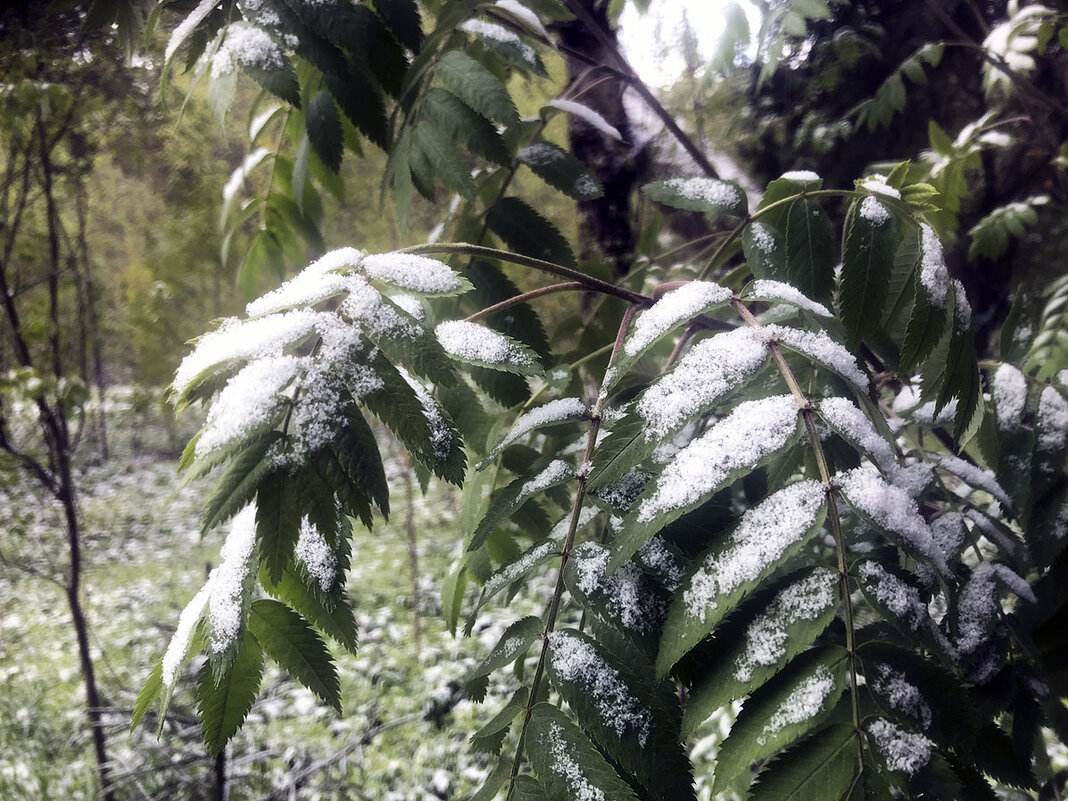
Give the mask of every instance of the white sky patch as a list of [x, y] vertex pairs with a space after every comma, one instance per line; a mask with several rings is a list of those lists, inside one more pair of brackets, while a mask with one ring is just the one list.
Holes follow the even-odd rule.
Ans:
[[401, 253], [373, 254], [364, 257], [360, 265], [368, 277], [390, 284], [406, 291], [428, 295], [445, 295], [458, 292], [464, 288], [464, 283], [456, 273], [441, 261], [418, 255]]
[[708, 556], [694, 574], [683, 598], [689, 615], [705, 621], [707, 613], [718, 608], [718, 600], [745, 584], [758, 578], [767, 566], [777, 560], [815, 525], [825, 498], [825, 489], [816, 481], [801, 481], [783, 488], [746, 512], [730, 537], [729, 545], [723, 550]]
[[993, 396], [996, 408], [998, 428], [1003, 431], [1015, 431], [1020, 427], [1027, 396], [1027, 384], [1026, 379], [1020, 370], [1011, 364], [1004, 363], [994, 372], [993, 383]]
[[786, 698], [765, 725], [758, 741], [762, 744], [766, 743], [769, 736], [773, 736], [787, 727], [809, 720], [821, 712], [827, 699], [835, 689], [836, 683], [834, 677], [826, 666], [820, 665], [812, 675], [801, 681], [798, 685]]
[[747, 684], [752, 678], [756, 669], [776, 665], [786, 653], [788, 641], [788, 629], [799, 621], [816, 619], [829, 608], [837, 603], [837, 575], [829, 569], [821, 568], [780, 591], [769, 605], [747, 628], [744, 637], [745, 647], [734, 663], [734, 679]]
[[547, 105], [579, 118], [597, 130], [615, 140], [622, 141], [622, 134], [600, 114], [582, 103], [558, 98], [549, 101]]
[[464, 321], [447, 321], [439, 324], [435, 329], [435, 333], [442, 347], [449, 353], [461, 359], [493, 365], [509, 365], [524, 368], [536, 367], [536, 362], [531, 355], [503, 335], [484, 326]]
[[306, 516], [302, 520], [299, 536], [294, 551], [296, 559], [316, 582], [324, 593], [332, 589], [337, 579], [338, 564], [335, 553], [321, 533]]
[[177, 674], [188, 651], [195, 631], [208, 601], [211, 589], [211, 578], [182, 610], [175, 631], [162, 658], [161, 675], [163, 686], [172, 689], [177, 678]]
[[715, 425], [705, 434], [682, 449], [666, 467], [657, 481], [655, 493], [641, 504], [637, 517], [638, 522], [648, 522], [663, 513], [684, 508], [695, 503], [729, 477], [733, 471], [751, 467], [786, 444], [797, 429], [799, 407], [791, 395], [780, 395], [760, 400], [741, 403], [724, 419]]
[[932, 227], [923, 222], [921, 226], [921, 245], [920, 282], [924, 289], [931, 304], [940, 308], [944, 308], [950, 279], [945, 261], [942, 243]]
[[182, 393], [195, 378], [207, 370], [233, 360], [249, 360], [257, 357], [280, 355], [285, 348], [312, 334], [321, 318], [319, 313], [306, 310], [298, 310], [245, 321], [229, 318], [222, 323], [218, 329], [200, 338], [191, 353], [184, 358], [177, 370], [173, 386], [177, 393]]
[[732, 296], [731, 291], [712, 282], [693, 281], [667, 293], [639, 316], [624, 343], [623, 349], [626, 354], [632, 356], [641, 352], [672, 328], [691, 319], [710, 305], [728, 301]]
[[911, 777], [930, 762], [932, 742], [922, 735], [908, 732], [882, 718], [877, 718], [867, 724], [867, 729], [885, 759], [887, 767], [890, 771], [903, 773]]
[[837, 475], [834, 481], [852, 505], [869, 517], [878, 525], [905, 540], [915, 551], [931, 560], [941, 571], [945, 571], [946, 565], [941, 553], [934, 544], [929, 526], [916, 509], [915, 501], [902, 489], [890, 484], [871, 466], [863, 466]]
[[221, 563], [214, 571], [209, 581], [211, 586], [208, 602], [209, 646], [214, 653], [225, 652], [233, 643], [241, 629], [246, 581], [252, 568], [251, 562], [256, 538], [256, 506], [248, 505], [233, 518], [229, 533], [220, 552]]
[[[749, 294], [757, 298], [768, 299], [785, 302], [823, 317], [832, 317], [830, 311], [822, 304], [810, 299], [797, 289], [787, 283], [765, 279], [754, 281], [750, 288]], [[758, 247], [763, 248], [757, 239]], [[757, 235], [754, 229], [754, 239]]]
[[211, 406], [206, 422], [195, 447], [196, 456], [203, 456], [246, 436], [266, 422], [287, 401], [281, 392], [300, 372], [303, 359], [291, 356], [264, 357], [252, 362], [241, 370], [230, 380]]
[[673, 370], [656, 381], [642, 396], [637, 405], [637, 411], [648, 424], [646, 438], [662, 437], [680, 428], [696, 414], [745, 380], [764, 363], [768, 355], [767, 345], [747, 327], [719, 334], [695, 343], [679, 361]]
[[557, 631], [549, 634], [550, 658], [553, 669], [561, 679], [578, 685], [594, 703], [604, 724], [622, 738], [630, 732], [635, 732], [640, 746], [644, 747], [652, 730], [652, 715], [630, 691], [618, 671], [606, 662], [589, 643], [564, 631]]
[[854, 357], [844, 346], [834, 340], [823, 330], [813, 332], [786, 326], [771, 324], [760, 329], [768, 336], [800, 352], [833, 371], [862, 389], [867, 389], [868, 381], [864, 373], [860, 370]]

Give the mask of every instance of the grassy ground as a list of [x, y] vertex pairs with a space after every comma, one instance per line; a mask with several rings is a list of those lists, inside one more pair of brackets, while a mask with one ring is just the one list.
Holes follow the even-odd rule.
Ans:
[[[412, 801], [466, 797], [487, 770], [485, 760], [469, 751], [465, 740], [511, 693], [507, 682], [493, 685], [484, 706], [463, 702], [441, 719], [425, 719], [427, 710], [449, 697], [453, 683], [487, 652], [511, 621], [542, 608], [538, 600], [486, 611], [474, 636], [466, 641], [447, 634], [438, 613], [440, 583], [457, 554], [461, 537], [455, 507], [459, 497], [437, 486], [413, 503], [420, 569], [422, 642], [416, 650], [400, 466], [391, 464], [395, 501], [392, 522], [357, 532], [349, 586], [361, 625], [361, 647], [357, 657], [339, 654], [345, 712], [340, 718], [276, 670], [268, 671], [260, 700], [225, 757], [232, 799], [286, 798], [341, 798]], [[79, 466], [80, 506], [86, 541], [85, 597], [99, 679], [105, 701], [110, 754], [121, 799], [211, 798], [215, 767], [200, 744], [193, 713], [192, 685], [197, 663], [190, 668], [175, 697], [171, 716], [157, 740], [151, 725], [130, 734], [128, 717], [141, 682], [165, 647], [181, 609], [199, 587], [219, 550], [221, 531], [200, 540], [197, 519], [203, 485], [177, 490], [176, 461], [164, 452], [170, 440], [160, 422], [122, 400], [109, 406], [111, 457], [103, 462], [85, 448]], [[59, 514], [31, 483], [7, 481], [0, 494], [0, 799], [95, 798], [96, 789], [73, 634], [62, 587], [67, 551]]]

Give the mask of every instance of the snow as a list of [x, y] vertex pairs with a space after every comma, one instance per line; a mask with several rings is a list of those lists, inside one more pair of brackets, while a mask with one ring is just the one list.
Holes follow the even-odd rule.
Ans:
[[416, 340], [420, 337], [421, 330], [414, 322], [393, 306], [374, 288], [362, 276], [348, 275], [346, 289], [349, 293], [340, 306], [341, 311], [373, 336], [394, 339]]
[[868, 195], [861, 203], [859, 211], [860, 216], [874, 226], [881, 226], [887, 223], [891, 219], [891, 215], [885, 206], [876, 199], [873, 195]]
[[784, 172], [781, 177], [787, 180], [800, 183], [808, 183], [820, 180], [820, 176], [815, 172], [807, 170], [796, 170]]
[[554, 671], [562, 680], [576, 684], [595, 706], [605, 726], [613, 731], [621, 739], [630, 732], [636, 733], [639, 745], [644, 748], [652, 729], [652, 715], [630, 691], [619, 672], [605, 661], [588, 642], [565, 631], [557, 631], [549, 634], [550, 660]]
[[917, 511], [915, 502], [904, 490], [885, 481], [874, 468], [867, 465], [836, 475], [835, 482], [852, 505], [884, 529], [897, 535], [907, 542], [915, 551], [931, 560], [940, 571], [945, 572], [946, 566], [942, 554], [935, 546], [929, 525]]
[[464, 321], [447, 321], [439, 324], [435, 329], [435, 333], [441, 345], [448, 353], [461, 359], [488, 365], [507, 365], [523, 368], [536, 367], [536, 362], [532, 356], [505, 336], [484, 326]]
[[613, 506], [627, 511], [633, 503], [640, 495], [652, 475], [636, 467], [630, 469], [617, 481], [594, 491], [595, 495]]
[[498, 452], [527, 434], [531, 431], [547, 425], [572, 419], [582, 418], [588, 414], [588, 410], [585, 404], [578, 398], [562, 398], [548, 403], [534, 409], [520, 416], [507, 434], [495, 448], [493, 452]]
[[967, 297], [966, 291], [962, 283], [959, 279], [953, 279], [952, 283], [955, 290], [955, 319], [958, 330], [964, 331], [970, 328], [972, 316], [972, 309]]
[[427, 295], [446, 295], [459, 292], [465, 287], [465, 283], [457, 274], [441, 261], [418, 255], [401, 253], [372, 254], [364, 257], [360, 266], [369, 278], [387, 283], [409, 292]]
[[815, 526], [825, 499], [825, 488], [816, 481], [802, 481], [790, 485], [776, 492], [756, 506], [746, 511], [724, 547], [706, 557], [692, 577], [689, 588], [684, 592], [683, 598], [688, 614], [704, 621], [708, 613], [718, 607], [719, 600], [759, 577], [770, 565], [779, 559]]
[[[765, 254], [772, 254], [777, 246], [773, 235], [768, 227], [764, 223], [755, 222], [750, 224], [750, 230], [753, 242], [760, 251]], [[780, 283], [778, 282], [767, 282], [770, 283]]]
[[520, 491], [520, 497], [529, 497], [561, 481], [566, 477], [574, 476], [574, 470], [564, 461], [557, 459], [549, 463], [545, 468], [532, 478], [524, 483]]
[[637, 412], [648, 425], [645, 434], [646, 438], [663, 437], [680, 428], [698, 413], [707, 408], [718, 398], [738, 386], [764, 363], [768, 355], [766, 344], [748, 326], [698, 341], [679, 361], [674, 369], [652, 384], [637, 403]]
[[171, 60], [178, 48], [195, 28], [213, 11], [218, 4], [218, 0], [201, 0], [193, 11], [189, 13], [173, 31], [165, 51], [165, 63]]
[[998, 427], [1001, 431], [1010, 432], [1017, 430], [1021, 424], [1027, 396], [1027, 386], [1026, 379], [1021, 371], [1011, 364], [1004, 363], [994, 372], [993, 383], [993, 397], [995, 404]]
[[947, 512], [936, 519], [931, 523], [932, 535], [935, 543], [941, 551], [948, 562], [955, 561], [959, 556], [965, 541], [967, 532], [964, 525], [964, 516], [957, 512]]
[[578, 589], [588, 597], [595, 597], [599, 592], [603, 594], [608, 611], [622, 623], [625, 628], [641, 635], [653, 634], [663, 619], [665, 605], [659, 598], [648, 592], [648, 578], [634, 562], [628, 562], [606, 579], [605, 573], [610, 557], [609, 549], [597, 543], [588, 540], [575, 548], [571, 556], [578, 578]]
[[488, 597], [494, 594], [506, 585], [515, 581], [537, 566], [544, 559], [554, 553], [559, 553], [560, 545], [559, 541], [549, 540], [532, 547], [520, 557], [514, 561], [502, 567], [488, 578], [483, 587], [484, 596]]
[[821, 712], [826, 701], [836, 687], [835, 678], [826, 666], [820, 664], [811, 676], [804, 678], [786, 698], [765, 725], [758, 741], [761, 745], [765, 744], [769, 737], [776, 735], [788, 726], [802, 723], [811, 719]]
[[671, 179], [663, 183], [666, 187], [676, 192], [685, 199], [702, 202], [714, 206], [729, 208], [735, 207], [743, 201], [738, 189], [726, 182], [710, 178], [696, 177]]
[[338, 577], [338, 563], [334, 552], [321, 533], [306, 516], [302, 519], [299, 535], [294, 552], [297, 561], [318, 584], [323, 593], [327, 593], [333, 588]]
[[421, 300], [417, 297], [409, 294], [401, 293], [397, 293], [388, 295], [389, 299], [398, 307], [419, 322], [424, 322], [426, 315], [426, 310]]
[[876, 431], [871, 421], [853, 401], [842, 397], [828, 397], [819, 403], [819, 411], [822, 417], [862, 451], [867, 454], [881, 471], [892, 479], [901, 469], [894, 452], [887, 440]]
[[937, 415], [935, 415], [936, 403], [932, 401], [920, 404], [920, 397], [917, 391], [911, 387], [904, 385], [893, 401], [892, 408], [895, 414], [902, 415], [908, 413], [916, 423], [927, 425], [942, 425], [953, 421], [958, 404], [957, 398], [952, 399], [944, 405]]
[[938, 466], [959, 478], [972, 487], [986, 492], [996, 499], [1005, 507], [1011, 509], [1013, 504], [1011, 499], [997, 481], [992, 471], [982, 469], [960, 458], [950, 455], [937, 456]]
[[548, 105], [559, 110], [577, 117], [607, 136], [618, 141], [623, 141], [623, 137], [617, 128], [613, 126], [601, 115], [592, 109], [582, 104], [573, 101], [562, 99], [554, 99], [549, 101]]
[[[785, 302], [823, 317], [833, 317], [831, 313], [824, 305], [810, 299], [791, 285], [773, 280], [762, 279], [754, 282], [750, 288], [749, 294], [755, 298], [775, 300]], [[758, 247], [762, 246], [758, 242]]]
[[682, 449], [666, 467], [658, 479], [655, 492], [640, 505], [637, 516], [638, 522], [645, 523], [664, 513], [679, 510], [694, 504], [713, 491], [736, 471], [752, 467], [784, 446], [796, 432], [799, 408], [791, 395], [779, 395], [760, 400], [743, 402], [705, 434]]
[[994, 632], [994, 621], [1001, 609], [997, 597], [995, 581], [999, 581], [1020, 598], [1036, 604], [1036, 598], [1027, 582], [1002, 563], [984, 562], [977, 566], [961, 591], [958, 601], [958, 633], [956, 645], [961, 658], [970, 664], [969, 680], [981, 682], [989, 678], [998, 668], [997, 660], [989, 658], [987, 646]]
[[214, 74], [226, 74], [233, 71], [235, 63], [240, 66], [265, 71], [277, 71], [285, 68], [286, 62], [279, 45], [271, 36], [261, 29], [243, 22], [235, 22], [228, 26], [225, 39], [222, 46], [213, 59], [212, 66]]
[[246, 321], [240, 321], [235, 318], [225, 319], [218, 329], [199, 339], [193, 351], [183, 359], [177, 370], [173, 386], [176, 393], [181, 394], [201, 373], [229, 361], [250, 359], [281, 354], [283, 349], [312, 334], [319, 319], [319, 314], [304, 309]]
[[531, 29], [546, 39], [550, 39], [550, 35], [544, 27], [536, 14], [524, 5], [515, 0], [497, 0], [496, 6], [510, 13], [517, 18], [521, 20]]
[[256, 506], [249, 504], [233, 518], [230, 531], [220, 552], [221, 563], [213, 572], [209, 579], [210, 587], [208, 602], [209, 644], [211, 651], [216, 654], [224, 652], [231, 647], [241, 630], [246, 583], [252, 569], [252, 560], [256, 536]]
[[767, 336], [805, 355], [835, 372], [861, 389], [867, 389], [868, 383], [867, 377], [859, 368], [852, 354], [843, 346], [834, 340], [822, 329], [815, 332], [774, 324], [769, 324], [760, 329]]
[[929, 302], [936, 307], [944, 308], [950, 279], [945, 261], [943, 247], [941, 242], [931, 226], [923, 222], [921, 226], [921, 245], [920, 282], [926, 293]]
[[667, 293], [638, 317], [630, 334], [624, 342], [623, 350], [629, 356], [634, 356], [642, 352], [672, 328], [693, 318], [715, 304], [725, 303], [731, 299], [732, 294], [730, 290], [711, 282], [693, 281]]
[[441, 462], [446, 462], [453, 446], [453, 434], [439, 406], [428, 389], [409, 374], [405, 368], [398, 366], [398, 371], [415, 393], [421, 405], [423, 415], [427, 424], [427, 429], [435, 459]]
[[661, 536], [655, 536], [644, 544], [638, 551], [638, 558], [642, 565], [655, 574], [661, 579], [668, 590], [672, 592], [679, 586], [684, 570]]
[[545, 166], [561, 160], [561, 154], [558, 149], [548, 144], [539, 142], [519, 149], [516, 155], [520, 161], [526, 164], [537, 167]]
[[756, 670], [776, 665], [784, 656], [787, 649], [789, 628], [799, 621], [813, 620], [837, 602], [837, 574], [828, 568], [818, 568], [809, 575], [781, 590], [763, 612], [748, 626], [744, 635], [744, 649], [734, 662], [734, 679], [745, 684], [751, 681]]
[[161, 675], [163, 686], [169, 689], [174, 686], [180, 668], [190, 647], [196, 627], [200, 620], [208, 601], [211, 590], [210, 579], [185, 607], [180, 615], [176, 629], [162, 658]]
[[895, 199], [901, 199], [901, 194], [899, 190], [885, 183], [886, 176], [875, 174], [861, 181], [861, 187], [870, 192]]
[[459, 25], [460, 29], [472, 34], [483, 40], [487, 40], [514, 47], [524, 63], [533, 69], [537, 63], [537, 55], [534, 48], [521, 40], [518, 35], [500, 25], [476, 19], [470, 19]]
[[195, 453], [199, 458], [245, 437], [266, 423], [287, 402], [281, 391], [300, 373], [303, 359], [291, 356], [264, 357], [250, 363], [231, 378], [210, 408], [205, 424], [195, 446]]
[[1068, 404], [1063, 395], [1050, 385], [1043, 389], [1040, 398], [1038, 412], [1038, 426], [1037, 447], [1039, 451], [1052, 454], [1064, 448], [1068, 434]]
[[340, 273], [339, 270], [355, 267], [363, 256], [362, 252], [352, 248], [344, 248], [327, 254], [304, 269], [293, 278], [247, 305], [246, 312], [251, 318], [300, 306], [309, 306], [346, 291], [350, 288], [353, 279]]
[[919, 723], [924, 730], [928, 729], [932, 721], [932, 712], [929, 705], [915, 685], [909, 682], [904, 674], [884, 664], [876, 664], [874, 668], [874, 675], [867, 676], [874, 691], [885, 698], [891, 709], [902, 714]]
[[558, 723], [552, 723], [549, 728], [549, 752], [552, 759], [551, 770], [564, 779], [570, 791], [570, 795], [577, 801], [606, 801], [606, 797], [601, 789], [591, 784], [584, 774], [581, 767], [572, 756], [570, 747], [564, 738], [563, 728]]
[[908, 732], [883, 718], [876, 718], [867, 724], [867, 729], [885, 759], [888, 770], [903, 773], [911, 777], [930, 762], [932, 742], [922, 735]]

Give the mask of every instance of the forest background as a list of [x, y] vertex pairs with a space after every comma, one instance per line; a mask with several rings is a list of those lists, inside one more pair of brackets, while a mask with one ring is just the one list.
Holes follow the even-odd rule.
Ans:
[[[487, 760], [462, 745], [488, 711], [461, 699], [457, 682], [488, 652], [523, 602], [486, 623], [470, 653], [441, 623], [441, 582], [459, 555], [453, 531], [457, 497], [436, 484], [424, 496], [402, 451], [389, 455], [387, 472], [405, 503], [379, 539], [358, 554], [350, 582], [362, 634], [359, 655], [339, 662], [346, 712], [342, 718], [315, 706], [312, 694], [273, 674], [235, 743], [215, 758], [202, 749], [189, 688], [176, 693], [164, 737], [127, 729], [138, 687], [172, 632], [178, 612], [216, 558], [218, 538], [201, 540], [196, 518], [204, 487], [195, 482], [175, 492], [177, 456], [199, 422], [194, 409], [175, 419], [164, 393], [191, 339], [326, 251], [353, 243], [374, 253], [426, 240], [450, 212], [446, 193], [400, 211], [378, 191], [387, 156], [368, 142], [344, 156], [338, 182], [313, 158], [322, 191], [288, 216], [292, 239], [272, 253], [261, 246], [267, 215], [255, 202], [276, 190], [276, 158], [286, 126], [260, 116], [270, 101], [255, 83], [191, 88], [189, 74], [176, 67], [161, 99], [163, 49], [185, 6], [176, 2], [134, 46], [132, 19], [93, 16], [137, 7], [102, 3], [3, 12], [4, 294], [19, 314], [6, 316], [0, 341], [2, 481], [0, 672], [2, 679], [0, 793], [4, 798], [91, 797], [100, 791], [96, 756], [106, 739], [115, 797], [326, 797], [343, 790], [358, 798], [465, 797], [485, 778]], [[752, 193], [787, 170], [812, 170], [833, 188], [912, 158], [939, 194], [938, 217], [952, 274], [961, 280], [974, 307], [979, 356], [1026, 359], [1041, 381], [1064, 367], [1065, 107], [1068, 54], [1059, 10], [1030, 28], [1037, 5], [914, 2], [829, 4], [817, 1], [769, 3], [758, 22], [729, 5], [723, 45], [711, 59], [700, 55], [691, 29], [677, 38], [686, 69], [659, 101], [717, 172]], [[623, 149], [559, 115], [548, 120], [544, 137], [577, 153], [612, 152], [617, 160], [586, 157], [605, 189], [605, 200], [576, 202], [530, 171], [516, 173], [515, 191], [583, 249], [578, 258], [592, 273], [617, 277], [644, 261], [707, 256], [724, 238], [715, 220], [658, 207], [636, 192], [640, 185], [694, 170], [694, 163], [639, 98], [610, 81], [576, 95], [625, 133]], [[569, 85], [567, 53], [545, 49], [543, 77], [504, 74], [522, 117], [536, 116]], [[538, 306], [556, 346], [582, 354], [567, 305]], [[68, 419], [35, 444], [33, 407], [46, 398]], [[724, 734], [719, 719], [691, 742], [694, 763], [711, 760]], [[85, 726], [86, 657], [95, 664], [100, 695]], [[19, 343], [45, 360], [31, 369], [22, 363]], [[76, 505], [79, 541], [71, 540], [69, 512]], [[66, 478], [53, 447], [72, 456]], [[591, 4], [608, 21], [622, 9]], [[699, 792], [712, 790], [698, 769]], [[515, 272], [522, 290], [537, 286]], [[411, 570], [402, 588], [394, 577]]]

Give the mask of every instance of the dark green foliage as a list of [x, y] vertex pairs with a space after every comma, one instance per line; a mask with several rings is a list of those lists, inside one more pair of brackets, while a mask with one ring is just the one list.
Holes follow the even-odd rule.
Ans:
[[789, 203], [786, 215], [785, 230], [786, 281], [811, 298], [825, 304], [830, 303], [834, 282], [833, 236], [830, 221], [821, 207], [813, 200], [803, 198]]
[[574, 267], [575, 260], [570, 245], [557, 228], [521, 199], [514, 197], [506, 197], [494, 204], [486, 214], [486, 224], [514, 251], [548, 261]]
[[198, 712], [200, 717], [204, 741], [210, 753], [214, 755], [220, 753], [228, 740], [232, 737], [249, 713], [260, 686], [264, 664], [262, 648], [253, 634], [247, 630], [241, 640], [234, 659], [220, 678], [216, 681], [209, 663], [205, 663], [200, 672], [197, 687]]

